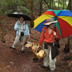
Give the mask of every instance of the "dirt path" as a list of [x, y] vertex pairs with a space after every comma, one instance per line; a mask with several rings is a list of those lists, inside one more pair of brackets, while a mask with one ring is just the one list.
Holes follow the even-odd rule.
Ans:
[[39, 63], [34, 63], [32, 60], [32, 59], [34, 55], [32, 52], [31, 50], [31, 52], [27, 51], [25, 53], [21, 53], [18, 47], [17, 51], [16, 49], [15, 51], [8, 48], [8, 46], [4, 45], [0, 42], [0, 72], [40, 72], [45, 71], [41, 68], [40, 67], [38, 64]]
[[[29, 51], [27, 50], [25, 51], [27, 52], [23, 53], [20, 52], [21, 46], [18, 46], [16, 50], [13, 50], [9, 49], [9, 45], [8, 47], [7, 45], [0, 42], [0, 72], [49, 72], [49, 69], [44, 69], [39, 66], [38, 63], [34, 63], [32, 60], [32, 59], [34, 55], [32, 52], [33, 51]], [[59, 56], [57, 58], [58, 61], [57, 62], [56, 67], [57, 65], [56, 72], [71, 72], [72, 68], [72, 52], [68, 53], [67, 56], [71, 56], [71, 59], [66, 61], [64, 59], [65, 55], [66, 56], [62, 51], [63, 49], [60, 50], [61, 52]]]

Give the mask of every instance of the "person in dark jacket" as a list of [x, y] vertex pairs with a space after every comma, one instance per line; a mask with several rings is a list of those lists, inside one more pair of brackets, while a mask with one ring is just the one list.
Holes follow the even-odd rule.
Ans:
[[[55, 27], [54, 26], [57, 21], [53, 21], [55, 20], [52, 18], [46, 20], [47, 22], [43, 25], [45, 25], [47, 26], [42, 29], [42, 33], [39, 41], [39, 46], [38, 44], [37, 51], [42, 43], [43, 43], [43, 47], [46, 53], [46, 56], [44, 58], [43, 65], [41, 65], [41, 67], [45, 67], [44, 68], [49, 66], [49, 67], [51, 70], [51, 72], [55, 72], [54, 71], [56, 67], [55, 65], [56, 61], [56, 56], [53, 60], [52, 57], [52, 53], [51, 55], [52, 50], [51, 52], [53, 43], [54, 36], [55, 38], [54, 42], [57, 42], [55, 41], [60, 39], [60, 34], [58, 28], [56, 28], [57, 32], [55, 32]], [[47, 47], [44, 45], [47, 44]]]

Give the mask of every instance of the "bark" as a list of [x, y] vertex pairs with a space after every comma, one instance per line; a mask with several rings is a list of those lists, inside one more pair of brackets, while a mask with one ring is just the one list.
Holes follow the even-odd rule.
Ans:
[[42, 7], [42, 0], [39, 0], [40, 8], [39, 15], [41, 15]]
[[[72, 11], [72, 0], [69, 0], [68, 6], [67, 9], [70, 9], [68, 10]], [[68, 47], [70, 43], [69, 44], [70, 38], [70, 36], [68, 36]], [[70, 52], [70, 51], [69, 50], [69, 52]]]
[[52, 6], [53, 8], [54, 1], [55, 0], [52, 0]]
[[50, 0], [50, 7], [49, 7], [51, 10], [51, 5], [52, 1]]
[[63, 1], [63, 10], [64, 8], [64, 0]]
[[71, 2], [72, 0], [69, 0], [69, 1], [67, 9], [71, 10]]
[[35, 19], [34, 15], [33, 6], [34, 8], [33, 4], [33, 0], [29, 0], [29, 6], [30, 12], [30, 16], [32, 20], [31, 21], [31, 27], [35, 26], [34, 25], [33, 20]]
[[72, 11], [72, 0], [71, 1], [71, 13]]

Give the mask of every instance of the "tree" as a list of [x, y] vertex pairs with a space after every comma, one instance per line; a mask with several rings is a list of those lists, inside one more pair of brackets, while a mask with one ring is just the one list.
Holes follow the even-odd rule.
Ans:
[[45, 0], [43, 0], [46, 4], [49, 9], [49, 7], [48, 2]]
[[59, 6], [60, 0], [58, 0], [58, 9], [59, 11]]
[[54, 0], [43, 0], [46, 4], [49, 9], [51, 9], [51, 8], [53, 4]]
[[7, 14], [8, 13], [12, 13], [16, 11], [18, 12], [29, 13], [29, 10], [27, 6], [24, 5], [28, 5], [27, 2], [28, 0], [25, 1], [21, 0], [2, 0], [0, 3], [0, 8], [1, 6], [0, 11], [0, 15], [2, 13]]
[[35, 26], [34, 25], [33, 20], [35, 19], [34, 15], [33, 6], [34, 8], [33, 4], [33, 0], [29, 0], [29, 4], [30, 14], [32, 20], [31, 21], [31, 27]]
[[68, 6], [67, 9], [70, 9], [68, 10], [72, 11], [72, 0], [69, 0]]
[[50, 0], [50, 4], [49, 8], [51, 9], [51, 5], [52, 1]]
[[63, 1], [63, 10], [64, 8], [64, 0]]
[[42, 0], [39, 0], [40, 8], [39, 15], [41, 15], [42, 7]]

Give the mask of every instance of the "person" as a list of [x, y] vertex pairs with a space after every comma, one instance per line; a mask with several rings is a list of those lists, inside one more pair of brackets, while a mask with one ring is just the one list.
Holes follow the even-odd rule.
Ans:
[[26, 43], [28, 37], [29, 39], [30, 37], [30, 35], [28, 26], [25, 22], [23, 16], [22, 17], [21, 15], [20, 20], [18, 20], [15, 24], [14, 28], [16, 31], [16, 37], [13, 45], [9, 47], [12, 49], [16, 49], [17, 45], [18, 45], [19, 41], [21, 41], [22, 38], [22, 42], [23, 42], [21, 51], [24, 52], [25, 50], [24, 44]]
[[[53, 43], [53, 39], [55, 43], [57, 39], [58, 41], [60, 38], [60, 34], [58, 28], [56, 28], [57, 33], [56, 31], [55, 33], [55, 27], [54, 26], [57, 21], [53, 21], [55, 20], [52, 18], [49, 19], [47, 19], [45, 24], [44, 22], [45, 27], [42, 29], [42, 32], [39, 42], [37, 49], [38, 51], [39, 49], [41, 44], [43, 43], [43, 49], [45, 50], [46, 54], [46, 56], [44, 58], [43, 65], [39, 65], [44, 68], [45, 68], [49, 67], [51, 71], [51, 72], [55, 72], [54, 71], [56, 67], [55, 65], [56, 61], [56, 56], [53, 60], [52, 57], [52, 53], [51, 55], [52, 51], [52, 48], [51, 50]], [[45, 45], [46, 43], [47, 45], [48, 46]], [[55, 36], [55, 41], [54, 39]], [[54, 51], [53, 50], [53, 52], [54, 52]]]

